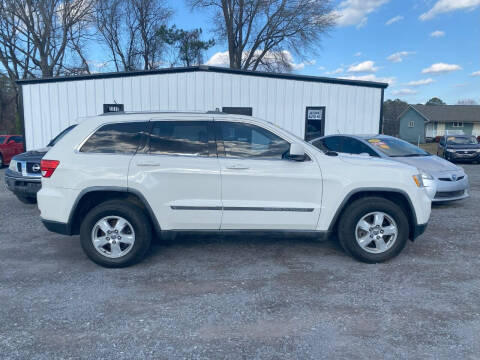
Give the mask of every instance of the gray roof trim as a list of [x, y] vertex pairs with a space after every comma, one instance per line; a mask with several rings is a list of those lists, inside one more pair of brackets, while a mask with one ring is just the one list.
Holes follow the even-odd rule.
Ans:
[[202, 65], [197, 66], [168, 68], [150, 70], [140, 70], [128, 72], [115, 72], [73, 76], [35, 79], [25, 79], [15, 81], [19, 85], [73, 81], [97, 79], [116, 78], [150, 75], [175, 73], [196, 72], [208, 72], [225, 73], [252, 76], [281, 79], [303, 81], [326, 83], [357, 86], [384, 89], [388, 87], [387, 83], [376, 82], [333, 78], [304, 75], [287, 74], [279, 73], [271, 73], [259, 71], [252, 71], [242, 70]]

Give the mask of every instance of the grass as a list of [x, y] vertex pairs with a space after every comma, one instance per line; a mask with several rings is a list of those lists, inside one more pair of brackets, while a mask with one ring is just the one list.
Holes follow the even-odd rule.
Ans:
[[420, 144], [420, 147], [425, 150], [432, 154], [436, 154], [437, 152], [437, 143], [428, 143], [424, 144]]

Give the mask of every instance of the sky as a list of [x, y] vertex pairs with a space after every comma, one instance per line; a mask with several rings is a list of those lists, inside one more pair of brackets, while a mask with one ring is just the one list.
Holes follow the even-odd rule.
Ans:
[[[339, 0], [334, 2], [335, 11], [338, 16], [338, 24], [323, 40], [317, 57], [306, 54], [304, 59], [292, 58], [294, 73], [321, 76], [389, 82], [385, 95], [386, 99], [400, 98], [410, 103], [424, 103], [433, 97], [439, 97], [448, 104], [455, 104], [460, 100], [472, 99], [480, 103], [480, 0]], [[213, 37], [210, 16], [207, 11], [195, 10], [193, 13], [182, 0], [172, 2], [175, 13], [172, 22], [181, 28], [188, 29], [202, 27], [206, 39]], [[206, 64], [225, 66], [227, 45], [219, 42], [216, 46], [209, 50], [206, 57]]]

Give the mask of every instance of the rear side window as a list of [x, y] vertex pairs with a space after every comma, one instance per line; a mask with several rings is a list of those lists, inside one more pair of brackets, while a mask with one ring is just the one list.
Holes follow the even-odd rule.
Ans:
[[283, 159], [288, 153], [291, 145], [285, 140], [265, 129], [251, 124], [227, 122], [218, 122], [220, 137], [223, 142], [224, 149], [226, 157], [254, 158], [275, 159]]
[[13, 140], [17, 143], [23, 143], [23, 137], [19, 136], [18, 136], [11, 137], [11, 140]]
[[120, 123], [104, 125], [93, 134], [85, 143], [80, 150], [81, 152], [96, 153], [123, 153], [127, 154], [136, 152], [143, 134], [146, 128], [146, 122], [133, 122], [129, 123]]
[[360, 141], [356, 139], [344, 137], [342, 147], [342, 151], [343, 153], [352, 154], [360, 154], [365, 153], [371, 156], [378, 157], [378, 155], [368, 146]]
[[332, 137], [328, 137], [321, 140], [321, 143], [323, 150], [330, 151], [341, 152], [341, 143], [342, 138], [338, 136], [330, 136]]
[[152, 122], [152, 126], [149, 143], [149, 154], [169, 155], [209, 156], [209, 150], [208, 127], [208, 122], [202, 121], [159, 121]]

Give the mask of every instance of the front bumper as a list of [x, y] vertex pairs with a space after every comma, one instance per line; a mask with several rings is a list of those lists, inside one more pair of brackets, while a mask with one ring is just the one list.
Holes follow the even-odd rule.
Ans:
[[429, 223], [424, 223], [426, 224], [416, 224], [411, 235], [412, 238], [411, 239], [412, 241], [419, 237], [421, 235], [426, 231], [428, 224]]
[[479, 152], [471, 154], [464, 154], [463, 151], [458, 151], [456, 152], [446, 152], [446, 156], [445, 156], [447, 160], [455, 162], [469, 162], [480, 161], [480, 154]]
[[41, 178], [33, 177], [29, 177], [21, 176], [21, 174], [18, 176], [13, 175], [11, 171], [5, 174], [5, 184], [8, 190], [12, 191], [15, 195], [27, 197], [36, 197], [37, 192], [41, 189]]
[[[468, 176], [465, 174], [463, 179], [458, 181], [444, 181], [436, 179], [437, 190], [435, 196], [433, 200], [434, 203], [443, 202], [455, 201], [464, 199], [469, 197], [469, 185]], [[448, 179], [449, 175], [446, 176]]]

